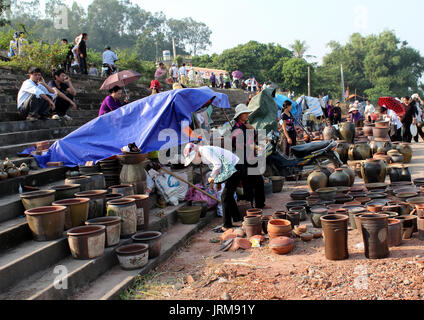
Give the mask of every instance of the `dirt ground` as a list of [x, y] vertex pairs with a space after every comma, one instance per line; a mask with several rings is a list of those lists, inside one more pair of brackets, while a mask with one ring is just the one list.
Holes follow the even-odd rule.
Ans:
[[[210, 242], [220, 236], [210, 230], [222, 222], [218, 217], [215, 221], [193, 237], [187, 245], [166, 262], [146, 276], [140, 278], [136, 286], [123, 297], [127, 299], [166, 300], [384, 300], [424, 300], [424, 257], [423, 242], [417, 239], [417, 233], [410, 241], [403, 241], [402, 246], [390, 248], [390, 257], [382, 260], [370, 260], [365, 258], [362, 238], [357, 230], [349, 230], [348, 240], [349, 246], [349, 259], [337, 262], [330, 261], [325, 258], [323, 238], [307, 242], [297, 239], [292, 253], [280, 256], [273, 253], [268, 247], [268, 239], [263, 243], [261, 248], [252, 248], [246, 251], [240, 250], [236, 252], [219, 252], [220, 244]], [[267, 204], [273, 208], [265, 211], [264, 215], [270, 215], [277, 210], [285, 209], [285, 203], [292, 201], [289, 196], [292, 188], [307, 189], [306, 182], [302, 180], [298, 186], [286, 184], [284, 192], [267, 197]], [[422, 156], [424, 156], [424, 147], [420, 144], [414, 162], [411, 167], [414, 177], [422, 177]], [[302, 223], [312, 227], [308, 217], [308, 221]], [[361, 186], [362, 180], [357, 179], [356, 184]]]

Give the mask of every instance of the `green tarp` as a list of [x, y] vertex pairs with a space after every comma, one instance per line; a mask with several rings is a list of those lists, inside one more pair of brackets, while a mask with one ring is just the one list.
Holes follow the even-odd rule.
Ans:
[[279, 109], [277, 105], [274, 100], [275, 93], [275, 89], [270, 88], [263, 91], [259, 94], [253, 97], [248, 107], [252, 112], [249, 117], [249, 121], [256, 130], [265, 129], [267, 132], [267, 134], [274, 130], [274, 131], [278, 131], [278, 123], [277, 118]]

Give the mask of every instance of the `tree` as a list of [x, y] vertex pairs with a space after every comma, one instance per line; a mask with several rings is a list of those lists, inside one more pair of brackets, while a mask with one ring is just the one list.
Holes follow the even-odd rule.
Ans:
[[303, 59], [299, 58], [294, 58], [282, 57], [278, 62], [271, 70], [270, 73], [272, 79], [283, 87], [295, 92], [300, 93], [306, 94], [308, 87], [308, 67], [313, 67]]
[[294, 57], [299, 58], [315, 58], [315, 56], [309, 55], [305, 55], [306, 51], [310, 48], [309, 47], [306, 42], [307, 41], [295, 40], [295, 42], [289, 46], [293, 51]]
[[9, 23], [9, 21], [6, 16], [6, 11], [10, 9], [10, 6], [9, 1], [5, 0], [0, 0], [0, 27], [4, 26]]
[[186, 18], [183, 20], [186, 25], [187, 34], [186, 39], [186, 43], [189, 48], [190, 53], [195, 56], [199, 52], [204, 50], [211, 45], [210, 37], [212, 32], [207, 25], [201, 22], [197, 22], [191, 18]]

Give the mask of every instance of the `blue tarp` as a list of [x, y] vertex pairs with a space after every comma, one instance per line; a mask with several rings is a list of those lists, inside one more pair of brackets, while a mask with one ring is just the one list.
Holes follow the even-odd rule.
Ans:
[[278, 106], [280, 111], [279, 110], [278, 119], [280, 116], [282, 107], [283, 107], [284, 102], [288, 100], [291, 102], [292, 102], [292, 110], [291, 112], [294, 117], [299, 118], [300, 118], [302, 114], [302, 110], [301, 106], [299, 106], [297, 102], [292, 101], [291, 99], [286, 96], [281, 94], [277, 94], [274, 99], [274, 100]]
[[[72, 167], [84, 164], [88, 161], [99, 161], [121, 153], [122, 147], [134, 142], [141, 150], [143, 154], [159, 150], [166, 144], [167, 149], [189, 141], [188, 137], [181, 134], [181, 126], [185, 127], [192, 122], [191, 114], [198, 110], [214, 97], [212, 105], [222, 108], [231, 108], [227, 95], [216, 92], [207, 87], [196, 89], [182, 89], [165, 92], [141, 99], [95, 119], [86, 124], [62, 139], [54, 143], [44, 155], [35, 157], [40, 166], [44, 168], [48, 162], [58, 162], [63, 161], [65, 166]], [[159, 135], [163, 129], [174, 129], [178, 134], [178, 139], [168, 137], [166, 141], [159, 141]]]

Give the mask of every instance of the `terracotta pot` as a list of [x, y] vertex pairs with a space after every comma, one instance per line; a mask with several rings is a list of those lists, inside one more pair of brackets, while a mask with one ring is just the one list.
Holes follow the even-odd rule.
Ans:
[[106, 227], [105, 231], [106, 233], [106, 241], [105, 246], [108, 247], [112, 247], [119, 244], [120, 240], [121, 222], [121, 218], [116, 216], [117, 217], [106, 217], [96, 218], [85, 222], [85, 224], [89, 226], [94, 225], [102, 225]]
[[65, 184], [68, 185], [80, 184], [80, 190], [81, 192], [93, 190], [93, 186], [91, 177], [85, 176], [79, 176], [75, 177], [70, 177], [65, 180]]
[[307, 182], [310, 189], [310, 190], [315, 191], [319, 189], [326, 188], [328, 185], [329, 180], [326, 174], [325, 174], [318, 170], [316, 170], [309, 175]]
[[263, 210], [259, 209], [250, 209], [246, 211], [248, 217], [249, 216], [259, 216], [257, 215], [262, 216], [263, 214]]
[[282, 191], [285, 180], [285, 178], [283, 177], [279, 177], [275, 176], [270, 178], [272, 182], [272, 192], [275, 193], [279, 193]]
[[50, 206], [55, 199], [55, 195], [56, 191], [54, 190], [43, 190], [39, 191], [31, 192], [20, 194], [20, 197], [23, 205], [26, 210], [42, 207]]
[[144, 244], [132, 244], [128, 245], [125, 245], [116, 249], [115, 251], [119, 261], [121, 268], [125, 270], [133, 270], [142, 268], [148, 264], [149, 254], [148, 249], [148, 245]]
[[[121, 226], [121, 238], [129, 238], [137, 232], [137, 209], [136, 204], [134, 199], [120, 199], [116, 200], [107, 202], [107, 216], [117, 216], [121, 217], [122, 221]], [[199, 212], [199, 218], [200, 216], [200, 210]]]
[[85, 174], [85, 176], [87, 176], [91, 178], [92, 180], [92, 186], [93, 190], [101, 190], [106, 189], [106, 183], [105, 178], [103, 173], [91, 173], [89, 174]]
[[396, 149], [403, 155], [404, 159], [404, 163], [410, 163], [412, 159], [413, 151], [409, 143], [402, 143], [398, 145]]
[[328, 210], [324, 208], [319, 209], [318, 207], [317, 209], [315, 209], [311, 210], [311, 221], [314, 228], [322, 228], [321, 221], [321, 217], [328, 215]]
[[338, 145], [336, 150], [339, 155], [341, 160], [343, 163], [347, 163], [348, 159], [349, 148], [350, 144], [343, 140], [337, 140]]
[[381, 213], [379, 212], [383, 211], [383, 206], [381, 205], [369, 205], [367, 208], [368, 211], [372, 213]]
[[349, 160], [355, 161], [359, 161], [364, 160], [371, 158], [371, 149], [368, 143], [364, 142], [362, 143], [358, 143], [354, 144], [349, 147]]
[[335, 261], [348, 259], [349, 255], [348, 250], [348, 222], [349, 218], [344, 215], [339, 215], [330, 215], [324, 216], [320, 218], [324, 235], [325, 251], [326, 258], [329, 260], [333, 260]]
[[401, 245], [402, 241], [402, 224], [400, 220], [389, 218], [388, 221], [388, 243], [389, 247], [393, 247]]
[[353, 123], [349, 122], [344, 122], [339, 125], [339, 130], [341, 137], [342, 135], [343, 140], [347, 141], [349, 143], [353, 143], [354, 141], [356, 131], [355, 130], [355, 126]]
[[271, 239], [278, 238], [276, 237], [282, 236], [286, 236], [292, 233], [292, 225], [290, 221], [286, 220], [278, 220], [276, 219], [274, 220], [269, 221], [268, 226], [268, 233]]
[[389, 135], [390, 128], [380, 128], [376, 127], [374, 128], [373, 129], [373, 134], [374, 138], [379, 138], [384, 139], [388, 138], [388, 133]]
[[46, 207], [43, 207], [26, 210], [25, 213], [29, 227], [33, 235], [35, 241], [50, 241], [58, 239], [62, 237], [63, 235], [65, 223], [65, 215], [66, 207], [60, 206], [50, 206]]
[[366, 124], [363, 129], [363, 131], [364, 135], [369, 137], [373, 136], [373, 128], [376, 126], [373, 124]]
[[111, 193], [116, 193], [123, 194], [125, 198], [125, 196], [130, 196], [135, 194], [134, 191], [133, 185], [127, 184], [121, 184], [123, 185], [118, 185], [109, 187], [108, 190], [110, 190]]
[[76, 184], [72, 185], [65, 185], [55, 186], [51, 187], [51, 189], [56, 191], [55, 196], [55, 201], [63, 200], [66, 199], [73, 198], [75, 193], [80, 192], [80, 185]]
[[261, 222], [262, 217], [260, 216], [247, 216], [245, 217], [244, 218], [244, 225], [259, 225]]
[[389, 121], [379, 121], [375, 122], [375, 127], [378, 128], [389, 128]]
[[348, 175], [350, 179], [349, 187], [352, 187], [354, 185], [356, 176], [355, 172], [349, 167], [349, 166], [346, 165], [342, 166], [344, 173]]
[[[137, 230], [143, 230], [148, 229], [149, 225], [150, 215], [150, 209], [151, 205], [149, 196], [147, 195], [132, 195], [125, 198], [133, 199], [136, 201], [137, 211]], [[202, 218], [204, 208], [202, 205], [202, 213], [200, 217]], [[193, 206], [199, 205], [193, 202]], [[207, 202], [206, 204], [206, 213], [207, 211]]]
[[146, 232], [138, 233], [133, 236], [132, 235], [132, 240], [136, 243], [143, 243], [148, 245], [149, 253], [149, 259], [157, 258], [160, 254], [162, 245], [162, 233], [160, 232], [152, 231], [150, 232]]
[[247, 214], [247, 210], [251, 208], [251, 203], [247, 201], [240, 201], [237, 203], [239, 214], [240, 212], [240, 217], [243, 219]]
[[67, 208], [65, 215], [65, 229], [76, 228], [74, 227], [83, 226], [85, 221], [87, 221], [88, 217], [90, 199], [86, 198], [79, 198], [77, 199], [66, 199], [53, 202], [52, 205], [57, 206], [63, 206]]
[[374, 153], [373, 159], [376, 160], [381, 160], [385, 162], [386, 164], [390, 164], [391, 163], [391, 159], [390, 156], [387, 155], [383, 153], [376, 153], [375, 155]]
[[106, 190], [92, 190], [90, 191], [80, 192], [75, 194], [76, 199], [77, 198], [89, 198], [90, 200], [88, 219], [100, 218], [105, 216], [105, 211], [106, 205], [105, 201], [107, 192]]
[[[250, 238], [256, 235], [262, 235], [262, 221], [260, 216], [258, 216], [259, 223], [255, 224], [254, 225], [252, 221], [250, 225], [246, 220], [243, 223], [243, 230], [245, 231], [247, 238]], [[269, 221], [268, 223], [268, 228], [269, 226]], [[249, 217], [252, 218], [254, 217]]]
[[362, 166], [361, 170], [363, 179], [366, 184], [375, 183], [382, 183], [386, 180], [387, 172], [387, 168], [384, 162], [380, 160], [378, 160], [368, 159], [367, 161], [362, 164]]
[[365, 214], [360, 217], [362, 230], [362, 234], [364, 242], [365, 248], [365, 254], [366, 258], [371, 259], [383, 259], [388, 257], [390, 253], [388, 243], [388, 216], [381, 214]]
[[350, 176], [346, 173], [344, 171], [342, 168], [338, 168], [340, 169], [336, 169], [335, 173], [332, 174], [329, 179], [329, 187], [350, 187], [351, 181], [351, 180]]
[[276, 237], [270, 241], [269, 247], [275, 254], [282, 255], [290, 253], [293, 249], [295, 244], [294, 240], [291, 239], [287, 237]]
[[106, 235], [105, 233], [106, 227], [102, 225], [94, 225], [92, 226], [83, 226], [70, 229], [67, 233], [69, 246], [71, 251], [72, 256], [76, 259], [83, 260], [87, 260], [96, 258], [102, 256], [104, 253]]

